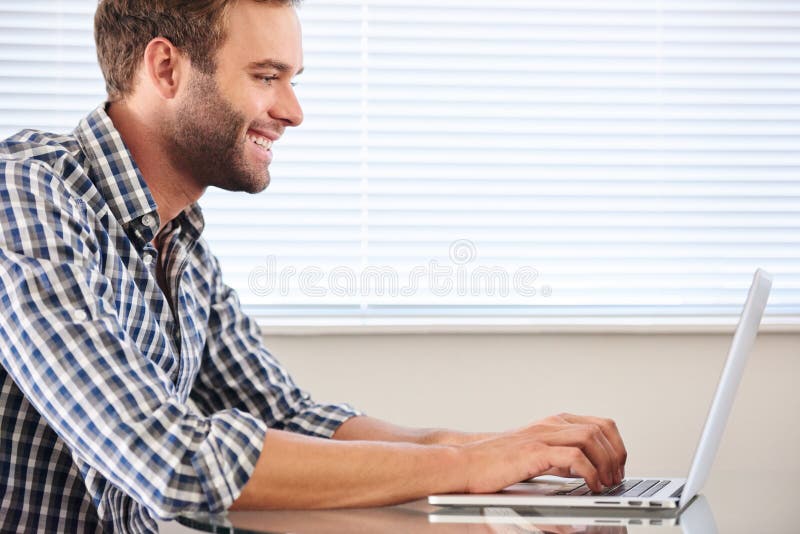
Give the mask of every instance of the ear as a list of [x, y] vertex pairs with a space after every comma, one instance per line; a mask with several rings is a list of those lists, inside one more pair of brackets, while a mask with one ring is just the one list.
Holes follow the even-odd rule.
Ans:
[[188, 67], [188, 59], [167, 39], [160, 36], [149, 41], [144, 53], [144, 78], [149, 81], [153, 89], [165, 99], [173, 99], [177, 93], [182, 80], [186, 75]]

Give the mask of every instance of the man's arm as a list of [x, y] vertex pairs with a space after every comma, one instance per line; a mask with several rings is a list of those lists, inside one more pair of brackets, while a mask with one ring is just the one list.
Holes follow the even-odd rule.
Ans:
[[273, 430], [268, 431], [261, 454], [250, 479], [231, 509], [302, 508], [323, 508], [385, 505], [411, 500], [435, 493], [466, 492], [484, 493], [497, 491], [511, 484], [545, 473], [584, 477], [592, 490], [600, 490], [602, 485], [610, 486], [621, 480], [626, 454], [615, 425], [609, 420], [561, 414], [512, 432], [489, 435], [485, 438], [458, 445], [424, 445], [399, 441], [395, 438], [415, 438], [416, 432], [371, 419], [354, 418], [342, 425], [344, 436], [380, 437], [391, 441], [345, 441], [341, 439], [327, 440]]
[[460, 445], [489, 438], [498, 435], [494, 433], [469, 433], [445, 429], [411, 428], [397, 425], [378, 419], [366, 416], [351, 417], [339, 427], [331, 438], [348, 441], [357, 440], [415, 443], [422, 445]]
[[306, 436], [284, 431], [268, 430], [260, 458], [250, 479], [231, 509], [291, 508], [296, 509], [377, 506], [404, 502], [422, 495], [430, 489], [447, 491], [462, 485], [463, 475], [457, 471], [458, 455], [453, 448], [445, 446], [424, 446], [410, 443], [361, 441], [349, 442]]
[[[446, 429], [414, 428], [400, 426], [378, 419], [366, 416], [359, 416], [348, 419], [337, 430], [331, 438], [341, 440], [365, 440], [414, 443], [424, 445], [462, 445], [499, 436], [499, 432], [464, 432]], [[539, 422], [544, 423], [564, 425], [571, 424], [586, 424], [599, 426], [610, 445], [620, 459], [622, 475], [624, 479], [624, 466], [627, 455], [621, 436], [613, 420], [563, 413], [549, 417]]]

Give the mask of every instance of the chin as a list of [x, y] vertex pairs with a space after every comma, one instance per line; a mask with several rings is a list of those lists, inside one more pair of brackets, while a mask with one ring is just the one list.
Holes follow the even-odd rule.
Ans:
[[241, 187], [237, 188], [237, 190], [246, 192], [252, 194], [259, 193], [263, 191], [269, 186], [271, 177], [267, 176], [262, 179], [256, 180], [241, 184]]
[[270, 182], [270, 176], [268, 172], [261, 178], [261, 180], [256, 183], [256, 190], [253, 192], [260, 192], [264, 190], [269, 186]]
[[259, 184], [259, 186], [255, 188], [248, 190], [247, 192], [251, 194], [255, 194], [263, 192], [269, 185], [269, 181], [267, 181], [262, 184]]
[[244, 192], [252, 194], [258, 193], [266, 189], [270, 183], [270, 177], [268, 171], [266, 174], [255, 176], [250, 174], [242, 175], [228, 176], [226, 181], [216, 181], [212, 185], [224, 190], [234, 192]]

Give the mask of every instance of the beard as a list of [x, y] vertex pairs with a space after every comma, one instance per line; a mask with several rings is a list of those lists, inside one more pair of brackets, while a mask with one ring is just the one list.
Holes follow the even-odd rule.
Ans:
[[190, 176], [203, 187], [213, 186], [230, 191], [244, 191], [252, 194], [262, 191], [269, 185], [270, 177], [267, 165], [255, 165], [245, 158], [246, 138], [243, 134], [246, 120], [242, 114], [236, 111], [220, 92], [213, 76], [194, 71], [186, 99], [179, 107], [175, 119], [166, 125], [166, 138], [169, 145], [168, 153], [173, 165]]

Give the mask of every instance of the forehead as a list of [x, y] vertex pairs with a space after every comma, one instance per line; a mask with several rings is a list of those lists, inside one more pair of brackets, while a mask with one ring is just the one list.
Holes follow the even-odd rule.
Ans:
[[300, 23], [295, 9], [287, 5], [279, 5], [251, 0], [243, 0], [235, 3], [228, 13], [225, 42], [218, 52], [224, 64], [245, 66], [253, 62], [258, 62], [267, 59], [278, 61], [286, 64], [298, 71], [302, 66], [302, 44]]

